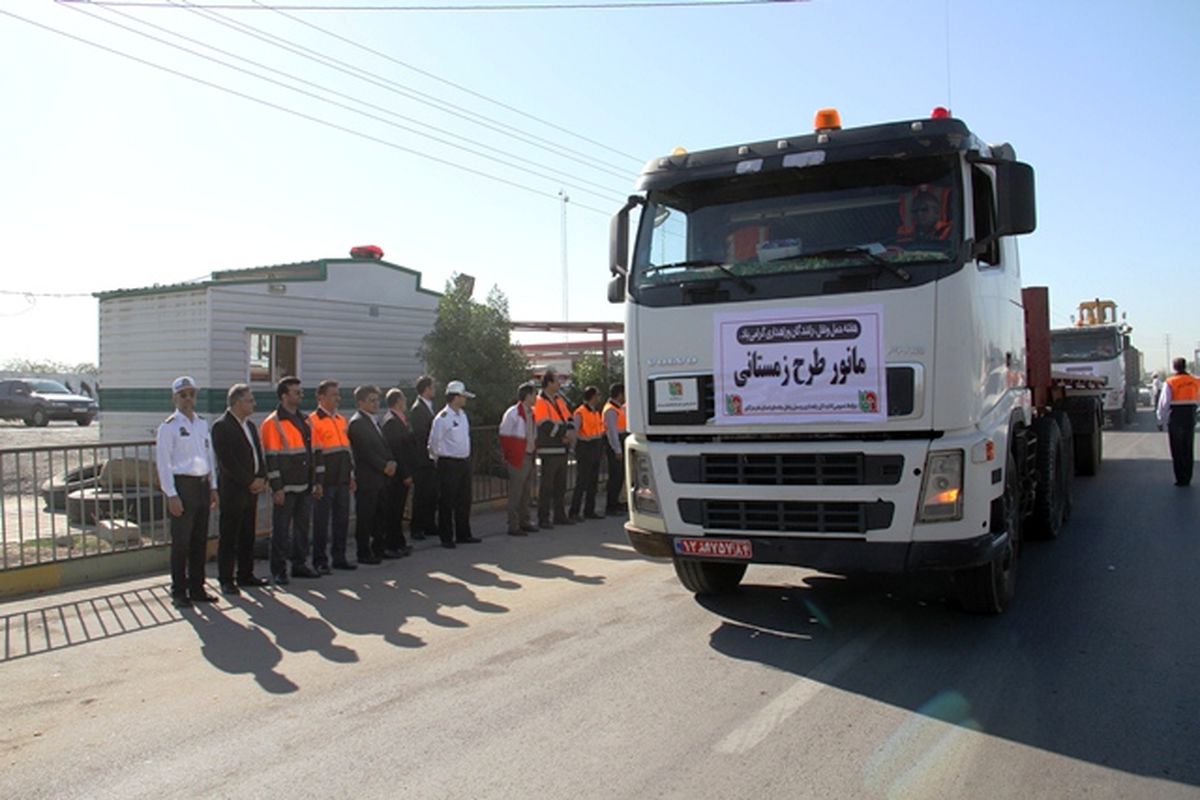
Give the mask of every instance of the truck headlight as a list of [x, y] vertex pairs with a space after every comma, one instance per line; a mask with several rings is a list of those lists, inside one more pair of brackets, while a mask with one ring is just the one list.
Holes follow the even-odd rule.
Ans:
[[962, 500], [964, 455], [962, 450], [950, 450], [948, 451], [932, 451], [927, 455], [921, 493], [921, 504], [917, 521], [924, 523], [958, 520], [962, 518]]
[[659, 515], [661, 512], [657, 496], [650, 458], [648, 454], [637, 450], [630, 450], [632, 465], [631, 475], [633, 479], [633, 501], [635, 510], [642, 513]]

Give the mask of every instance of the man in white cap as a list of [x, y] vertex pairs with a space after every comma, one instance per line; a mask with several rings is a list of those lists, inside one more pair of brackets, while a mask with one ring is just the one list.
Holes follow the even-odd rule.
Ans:
[[467, 399], [476, 397], [473, 393], [467, 391], [462, 381], [454, 380], [446, 385], [446, 405], [434, 418], [428, 441], [428, 453], [435, 464], [439, 482], [439, 535], [443, 548], [454, 548], [457, 543], [476, 543], [482, 541], [471, 534], [469, 515], [471, 502], [470, 435], [469, 421], [464, 409]]
[[216, 602], [218, 598], [206, 591], [204, 566], [206, 559], [209, 511], [217, 506], [217, 486], [212, 445], [207, 422], [195, 412], [197, 385], [190, 376], [181, 376], [174, 380], [171, 387], [176, 410], [158, 428], [156, 440], [156, 464], [160, 484], [167, 498], [171, 537], [170, 564], [172, 580], [171, 591], [173, 604], [180, 608], [189, 607], [194, 602]]

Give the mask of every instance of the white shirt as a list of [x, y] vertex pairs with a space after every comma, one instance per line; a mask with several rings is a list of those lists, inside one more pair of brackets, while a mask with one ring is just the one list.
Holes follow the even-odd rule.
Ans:
[[461, 410], [456, 411], [447, 406], [433, 418], [428, 444], [429, 456], [436, 461], [440, 457], [466, 459], [470, 457], [470, 438], [469, 421], [465, 412]]
[[526, 407], [524, 416], [521, 415], [522, 404], [519, 402], [506, 410], [499, 427], [498, 435], [516, 438], [521, 438], [525, 440], [525, 452], [531, 454], [535, 452], [535, 444], [534, 427], [531, 423], [532, 417], [532, 411]]
[[248, 424], [248, 418], [239, 421], [244, 434], [250, 446], [253, 455], [255, 472], [257, 474], [260, 468], [258, 452]]
[[214, 490], [217, 485], [216, 473], [213, 467], [213, 453], [207, 422], [198, 415], [189, 420], [186, 415], [177, 411], [160, 424], [156, 438], [156, 465], [161, 487], [169, 498], [179, 495], [174, 482], [174, 475], [185, 475], [197, 477], [208, 477]]

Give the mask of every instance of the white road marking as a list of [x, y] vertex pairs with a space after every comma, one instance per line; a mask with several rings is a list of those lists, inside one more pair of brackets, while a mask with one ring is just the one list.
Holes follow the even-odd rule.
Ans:
[[854, 639], [831, 654], [812, 669], [808, 675], [799, 677], [794, 685], [775, 698], [743, 724], [729, 733], [714, 748], [717, 753], [738, 754], [748, 752], [768, 737], [773, 731], [784, 723], [839, 675], [862, 658], [882, 635], [884, 628], [878, 628]]

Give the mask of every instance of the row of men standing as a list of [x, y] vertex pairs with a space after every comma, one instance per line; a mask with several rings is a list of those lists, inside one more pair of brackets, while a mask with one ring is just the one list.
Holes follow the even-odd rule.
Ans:
[[[322, 381], [317, 390], [318, 409], [308, 416], [299, 410], [303, 395], [299, 378], [287, 377], [277, 383], [278, 407], [263, 421], [262, 436], [250, 418], [256, 403], [248, 385], [237, 384], [228, 391], [226, 412], [209, 428], [194, 409], [198, 388], [192, 378], [183, 375], [171, 384], [175, 411], [158, 429], [156, 454], [159, 479], [166, 496], [172, 531], [172, 598], [178, 607], [217, 600], [203, 586], [209, 510], [221, 505], [217, 572], [223, 593], [238, 594], [241, 586], [260, 586], [269, 582], [252, 574], [257, 494], [270, 491], [274, 508], [269, 566], [276, 583], [287, 584], [290, 577], [316, 578], [335, 569], [357, 569], [347, 558], [350, 496], [357, 502], [356, 548], [359, 564], [375, 564], [412, 553], [402, 531], [403, 513], [410, 488], [414, 490], [412, 537], [440, 536], [444, 546], [481, 541], [470, 533], [469, 429], [462, 408], [470, 394], [458, 380], [447, 384], [447, 405], [434, 421], [432, 378], [422, 376], [417, 385], [418, 398], [407, 411], [403, 392], [395, 388], [386, 393], [387, 413], [379, 419], [380, 389], [363, 385], [354, 391], [357, 410], [348, 423], [339, 412], [340, 392], [337, 381]], [[308, 566], [310, 521], [312, 525], [312, 567]], [[440, 527], [435, 523], [438, 504], [442, 506]], [[439, 457], [437, 468], [428, 448]]]

